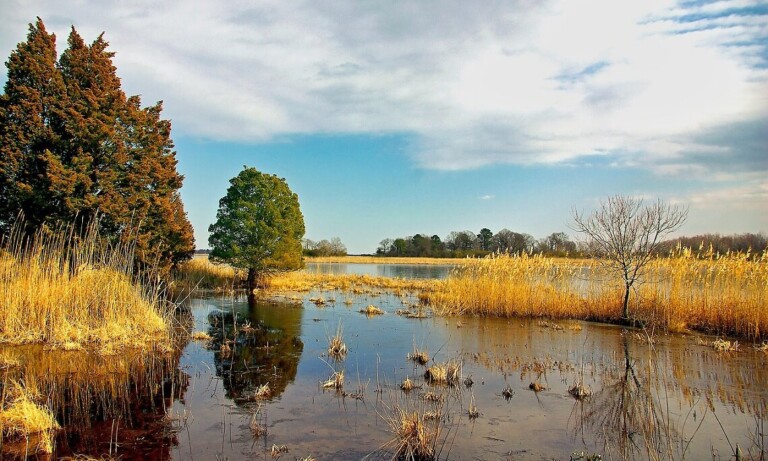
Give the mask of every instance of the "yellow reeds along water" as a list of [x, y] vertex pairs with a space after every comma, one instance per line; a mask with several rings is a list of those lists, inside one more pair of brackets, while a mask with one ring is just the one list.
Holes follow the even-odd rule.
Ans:
[[[423, 297], [439, 315], [482, 315], [506, 317], [520, 316], [529, 317], [569, 318], [615, 322], [621, 318], [623, 288], [622, 279], [605, 265], [593, 260], [569, 260], [526, 254], [520, 255], [495, 255], [482, 259], [470, 260], [455, 269], [447, 281]], [[717, 254], [679, 249], [671, 255], [654, 259], [644, 268], [642, 279], [636, 283], [630, 297], [630, 315], [652, 327], [676, 331], [691, 329], [716, 334], [739, 336], [757, 341], [768, 337], [768, 255], [764, 252], [758, 257], [748, 254]]]
[[172, 308], [164, 303], [159, 285], [142, 285], [133, 272], [133, 254], [131, 245], [108, 245], [99, 237], [96, 223], [91, 223], [81, 237], [67, 226], [55, 232], [41, 231], [31, 236], [25, 236], [21, 231], [21, 225], [15, 227], [10, 236], [4, 237], [0, 249], [0, 344], [42, 344], [52, 348], [69, 349], [94, 348], [103, 353], [115, 353], [126, 347], [147, 347], [170, 348], [171, 342]]
[[236, 289], [244, 278], [243, 273], [226, 264], [213, 264], [206, 255], [199, 255], [179, 265], [174, 274], [174, 291], [178, 293], [189, 293], [195, 290], [213, 290], [223, 292], [228, 292]]

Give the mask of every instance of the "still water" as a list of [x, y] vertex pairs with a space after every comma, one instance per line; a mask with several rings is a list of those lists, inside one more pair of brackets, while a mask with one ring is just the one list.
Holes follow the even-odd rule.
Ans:
[[310, 273], [327, 274], [337, 275], [344, 274], [367, 275], [389, 277], [396, 277], [410, 279], [442, 279], [446, 278], [455, 266], [446, 264], [436, 265], [394, 264], [358, 264], [336, 263], [307, 263], [304, 270]]
[[[104, 384], [77, 387], [77, 379], [59, 360], [37, 365], [41, 374], [51, 376], [50, 390], [68, 389], [58, 412], [69, 423], [59, 435], [56, 456], [116, 454], [124, 459], [183, 460], [272, 460], [273, 445], [283, 461], [311, 456], [318, 460], [391, 459], [397, 447], [389, 421], [399, 408], [411, 412], [438, 414], [439, 434], [434, 444], [441, 460], [569, 460], [576, 453], [603, 455], [603, 459], [733, 459], [737, 446], [743, 457], [765, 455], [766, 405], [768, 401], [768, 354], [744, 344], [738, 353], [721, 353], [687, 335], [656, 335], [651, 342], [643, 332], [584, 322], [547, 323], [536, 320], [474, 318], [410, 318], [396, 314], [417, 301], [412, 297], [373, 293], [358, 295], [339, 293], [306, 293], [299, 302], [249, 302], [245, 299], [192, 298], [185, 327], [210, 334], [211, 342], [189, 342], [181, 354], [164, 361], [134, 361], [126, 356], [87, 365], [86, 373], [106, 367]], [[461, 379], [453, 386], [426, 383], [425, 368], [445, 360], [461, 364]], [[329, 339], [340, 327], [349, 353], [340, 361], [327, 357]], [[323, 389], [322, 382], [344, 370], [344, 389]], [[424, 367], [406, 358], [415, 348], [428, 352], [431, 361]], [[568, 393], [576, 382], [593, 394], [580, 401]], [[386, 312], [370, 318], [358, 311], [372, 303]], [[337, 301], [318, 307], [308, 299], [321, 295]], [[418, 387], [406, 393], [399, 388], [405, 377], [413, 380]], [[272, 393], [265, 399], [256, 399], [256, 390], [267, 383]], [[85, 401], [86, 411], [67, 410], [66, 403]], [[115, 379], [121, 369], [131, 370], [129, 380]], [[530, 389], [532, 382], [544, 388], [539, 392]], [[469, 415], [469, 408], [478, 410], [476, 418]], [[352, 305], [341, 302], [353, 297]]]

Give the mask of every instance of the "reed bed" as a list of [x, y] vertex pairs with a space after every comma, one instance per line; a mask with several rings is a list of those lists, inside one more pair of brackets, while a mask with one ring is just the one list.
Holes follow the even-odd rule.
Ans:
[[[539, 255], [495, 255], [487, 258], [471, 260], [454, 270], [448, 280], [420, 296], [438, 315], [481, 315], [503, 317], [544, 317], [554, 319], [580, 319], [613, 322], [620, 321], [623, 289], [620, 279], [605, 266], [594, 260], [560, 260]], [[630, 315], [647, 325], [666, 330], [678, 331], [688, 329], [710, 333], [742, 337], [757, 341], [768, 337], [768, 253], [764, 252], [758, 257], [748, 254], [730, 254], [694, 253], [684, 248], [669, 256], [654, 259], [645, 267], [642, 281], [637, 282], [630, 298]]]
[[142, 285], [133, 272], [133, 248], [129, 245], [108, 245], [100, 238], [95, 223], [89, 226], [80, 238], [72, 228], [62, 228], [55, 232], [41, 231], [32, 236], [24, 236], [19, 224], [0, 246], [0, 301], [3, 307], [0, 311], [0, 343], [13, 344], [40, 343], [52, 348], [75, 349], [90, 347], [104, 353], [115, 353], [126, 347], [171, 347], [172, 309], [162, 302], [162, 294], [158, 285]]
[[215, 264], [211, 262], [207, 256], [196, 256], [190, 260], [180, 264], [174, 274], [174, 290], [190, 292], [196, 289], [223, 291], [230, 291], [237, 287], [244, 278], [244, 274], [230, 266], [225, 264]]
[[420, 280], [352, 274], [316, 274], [299, 271], [276, 274], [269, 278], [268, 285], [268, 292], [305, 292], [313, 290], [333, 291], [334, 290], [345, 291], [359, 294], [368, 293], [372, 289], [419, 291], [430, 292], [441, 283], [433, 280]]

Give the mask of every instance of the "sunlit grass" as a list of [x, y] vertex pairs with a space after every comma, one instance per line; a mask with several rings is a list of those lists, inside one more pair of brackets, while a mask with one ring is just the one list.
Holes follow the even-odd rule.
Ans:
[[184, 291], [189, 292], [196, 289], [209, 290], [229, 291], [238, 286], [239, 281], [243, 279], [244, 275], [230, 266], [225, 264], [215, 264], [211, 262], [207, 256], [196, 256], [190, 260], [180, 264], [174, 274], [174, 290], [178, 292]]
[[380, 277], [368, 275], [350, 274], [317, 274], [299, 271], [277, 274], [269, 278], [268, 291], [291, 292], [306, 292], [312, 290], [332, 291], [337, 290], [355, 294], [369, 293], [371, 288], [396, 291], [400, 290], [417, 291], [432, 291], [440, 282], [432, 280], [422, 280], [386, 277]]
[[[471, 260], [454, 270], [448, 280], [435, 286], [435, 291], [425, 293], [420, 297], [440, 315], [481, 315], [503, 317], [543, 317], [557, 319], [571, 318], [604, 321], [618, 321], [621, 317], [623, 287], [617, 277], [596, 261], [584, 260], [565, 261], [537, 255], [499, 255], [487, 258]], [[681, 250], [668, 257], [655, 258], [645, 269], [642, 283], [638, 283], [632, 293], [630, 308], [631, 315], [649, 326], [675, 331], [687, 329], [737, 336], [758, 340], [768, 336], [768, 256], [765, 252], [758, 259], [746, 254], [694, 254], [687, 250]]]
[[15, 381], [3, 387], [4, 398], [0, 410], [0, 431], [6, 444], [15, 444], [23, 449], [24, 453], [53, 453], [53, 438], [56, 432], [60, 427], [50, 410], [38, 402], [42, 400], [33, 383], [22, 384]]
[[115, 353], [125, 347], [170, 347], [172, 310], [164, 305], [159, 287], [142, 285], [133, 273], [133, 255], [131, 246], [113, 246], [105, 244], [98, 236], [95, 225], [91, 225], [84, 236], [78, 239], [68, 227], [55, 232], [39, 232], [31, 237], [24, 237], [18, 228], [3, 242], [0, 254], [0, 342], [8, 344], [40, 343], [50, 347], [72, 350], [84, 347], [95, 348], [104, 353]]

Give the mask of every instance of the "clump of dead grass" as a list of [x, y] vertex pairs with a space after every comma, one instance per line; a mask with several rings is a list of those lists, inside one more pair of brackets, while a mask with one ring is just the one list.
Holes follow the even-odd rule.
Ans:
[[348, 351], [343, 339], [343, 329], [341, 324], [339, 324], [336, 331], [335, 335], [329, 337], [328, 356], [336, 360], [342, 360], [345, 358]]
[[417, 411], [409, 411], [396, 407], [386, 419], [395, 438], [387, 444], [393, 446], [393, 459], [414, 460], [435, 460], [437, 443], [440, 436], [439, 416], [430, 417]]
[[328, 379], [321, 384], [324, 389], [334, 389], [339, 390], [343, 388], [344, 384], [344, 369], [339, 371], [334, 371], [332, 375]]
[[212, 340], [212, 337], [206, 332], [200, 331], [196, 331], [191, 334], [191, 339], [195, 341], [207, 342]]
[[429, 361], [429, 353], [425, 350], [420, 350], [414, 345], [413, 351], [407, 355], [407, 359], [408, 359], [421, 365], [426, 365]]
[[461, 363], [455, 360], [445, 362], [437, 363], [427, 369], [424, 376], [427, 382], [431, 384], [446, 384], [452, 386], [456, 385], [460, 382], [461, 368]]
[[0, 409], [0, 430], [4, 441], [35, 441], [34, 445], [29, 447], [33, 453], [53, 453], [53, 438], [56, 432], [60, 427], [50, 410], [36, 402], [34, 386], [28, 387], [17, 382], [13, 381], [5, 391], [7, 393]]
[[369, 305], [365, 308], [360, 310], [360, 313], [362, 313], [370, 317], [370, 316], [383, 315], [384, 311], [378, 307], [373, 305]]

